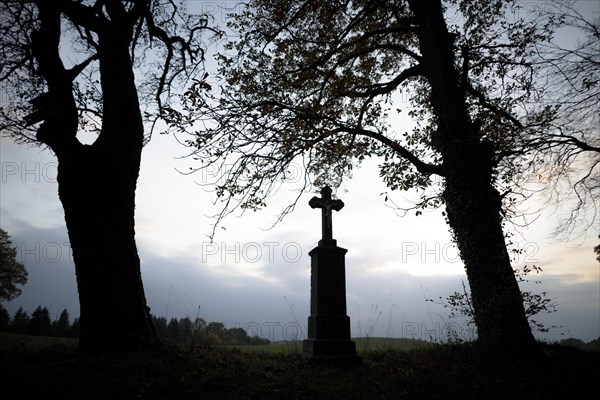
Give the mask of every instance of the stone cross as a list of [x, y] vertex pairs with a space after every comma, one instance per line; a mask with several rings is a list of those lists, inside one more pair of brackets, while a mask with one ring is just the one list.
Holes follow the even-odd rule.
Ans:
[[338, 246], [332, 236], [332, 210], [339, 211], [344, 207], [344, 203], [339, 199], [335, 200], [331, 199], [332, 190], [329, 186], [325, 186], [321, 191], [321, 197], [313, 197], [308, 204], [313, 208], [322, 208], [322, 237], [317, 246], [309, 252], [311, 259], [311, 289], [310, 314], [307, 327], [307, 339], [303, 341], [303, 350], [305, 358], [312, 360], [324, 360], [328, 362], [332, 360], [347, 361], [354, 360], [356, 356], [356, 344], [351, 340], [350, 319], [347, 314], [345, 276], [345, 255], [347, 250]]
[[339, 211], [345, 206], [342, 200], [332, 200], [331, 196], [332, 190], [329, 186], [325, 186], [321, 191], [321, 198], [315, 196], [308, 202], [311, 208], [322, 208], [322, 240], [332, 240], [332, 210]]

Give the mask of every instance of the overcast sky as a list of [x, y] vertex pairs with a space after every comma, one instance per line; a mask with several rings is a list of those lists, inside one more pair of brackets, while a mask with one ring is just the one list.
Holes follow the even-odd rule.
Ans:
[[[302, 198], [295, 212], [271, 229], [276, 215], [293, 193], [283, 188], [263, 211], [227, 219], [212, 244], [208, 239], [212, 215], [218, 210], [212, 194], [197, 184], [210, 177], [201, 175], [183, 176], [174, 169], [194, 164], [191, 159], [176, 159], [186, 152], [172, 137], [156, 135], [144, 150], [137, 200], [137, 239], [148, 301], [155, 315], [170, 317], [201, 317], [208, 321], [224, 321], [227, 326], [260, 327], [262, 336], [276, 338], [283, 333], [293, 335], [299, 327], [304, 335], [309, 308], [310, 282], [310, 259], [308, 252], [320, 237], [320, 212], [308, 207], [309, 193]], [[334, 235], [340, 246], [346, 248], [347, 303], [354, 336], [373, 335], [429, 338], [450, 322], [466, 329], [462, 322], [449, 320], [443, 307], [424, 300], [452, 294], [466, 277], [442, 216], [437, 212], [400, 217], [384, 204], [381, 193], [386, 191], [373, 165], [369, 162], [337, 193], [346, 206], [334, 216]], [[17, 146], [3, 137], [1, 144], [2, 186], [0, 196], [2, 228], [8, 231], [30, 275], [21, 296], [5, 305], [12, 314], [20, 305], [31, 312], [38, 304], [50, 307], [52, 316], [57, 316], [65, 306], [73, 317], [79, 313], [73, 264], [61, 206], [57, 196], [56, 161], [49, 151]], [[592, 251], [598, 232], [591, 232], [588, 241], [573, 243], [557, 242], [549, 235], [556, 220], [544, 214], [516, 240], [523, 253], [514, 265], [535, 264], [545, 269], [534, 291], [546, 291], [558, 304], [558, 312], [541, 319], [548, 325], [563, 326], [544, 336], [549, 340], [560, 339], [562, 335], [590, 340], [599, 336], [599, 268]]]
[[[269, 200], [266, 210], [227, 218], [211, 244], [208, 238], [211, 231], [211, 216], [220, 210], [209, 187], [201, 186], [223, 171], [210, 171], [187, 176], [179, 173], [197, 165], [191, 158], [179, 158], [188, 152], [171, 136], [155, 135], [144, 150], [137, 194], [136, 223], [137, 238], [147, 299], [154, 314], [167, 317], [201, 317], [208, 321], [222, 321], [229, 327], [240, 326], [269, 339], [305, 337], [310, 295], [310, 250], [320, 238], [320, 211], [311, 209], [307, 202], [313, 194], [304, 194], [294, 212], [271, 229], [276, 216], [294, 196], [294, 178]], [[443, 306], [424, 300], [447, 296], [460, 288], [466, 276], [440, 211], [401, 217], [384, 203], [382, 193], [388, 191], [379, 178], [375, 159], [364, 164], [337, 193], [346, 206], [333, 216], [333, 233], [340, 246], [348, 249], [346, 260], [347, 305], [353, 336], [384, 336], [444, 340], [444, 332], [449, 323], [468, 339], [472, 331], [460, 320], [451, 320]], [[0, 196], [0, 226], [8, 232], [18, 250], [18, 259], [26, 265], [30, 277], [20, 297], [4, 305], [12, 315], [21, 306], [30, 312], [39, 305], [47, 306], [55, 318], [66, 307], [73, 318], [79, 314], [74, 270], [62, 209], [57, 193], [56, 160], [50, 151], [33, 147], [19, 147], [7, 138], [0, 138], [1, 183]], [[538, 318], [547, 325], [560, 327], [538, 337], [551, 341], [573, 336], [588, 341], [600, 337], [600, 268], [592, 249], [598, 242], [598, 229], [590, 231], [586, 239], [573, 242], [559, 242], [550, 234], [560, 219], [560, 212], [546, 207], [538, 219], [513, 238], [523, 252], [514, 263], [515, 268], [534, 264], [543, 268], [544, 272], [532, 278], [542, 282], [526, 287], [557, 300], [557, 312]], [[402, 193], [393, 193], [393, 200], [404, 205], [412, 196]], [[531, 202], [530, 211], [542, 208], [539, 203]]]

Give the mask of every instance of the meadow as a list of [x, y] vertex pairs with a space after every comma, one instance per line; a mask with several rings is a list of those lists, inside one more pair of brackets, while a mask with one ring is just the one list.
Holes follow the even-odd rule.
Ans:
[[572, 398], [589, 390], [596, 391], [600, 362], [600, 354], [557, 345], [543, 344], [543, 355], [536, 359], [516, 360], [487, 353], [473, 344], [427, 344], [381, 338], [357, 339], [359, 355], [356, 361], [348, 363], [311, 363], [302, 358], [300, 343], [274, 343], [270, 345], [225, 347], [169, 346], [128, 355], [118, 354], [89, 357], [79, 357], [74, 339], [36, 338], [10, 334], [0, 334], [0, 382], [4, 393], [13, 393], [20, 398], [127, 399], [418, 399], [555, 399]]
[[[373, 337], [353, 338], [356, 344], [358, 354], [371, 351], [392, 350], [407, 351], [416, 349], [433, 347], [432, 343], [420, 340], [413, 339], [397, 338]], [[303, 348], [302, 341], [284, 341], [261, 345], [235, 345], [221, 346], [222, 348], [239, 350], [243, 352], [263, 352], [273, 354], [300, 354]]]

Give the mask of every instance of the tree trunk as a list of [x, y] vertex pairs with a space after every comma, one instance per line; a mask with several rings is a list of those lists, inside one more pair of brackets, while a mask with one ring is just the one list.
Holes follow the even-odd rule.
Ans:
[[452, 230], [465, 267], [470, 287], [475, 321], [478, 332], [478, 340], [494, 348], [519, 350], [533, 346], [535, 342], [525, 314], [522, 296], [512, 268], [503, 233], [500, 195], [494, 187], [494, 155], [492, 146], [481, 140], [479, 129], [471, 120], [466, 105], [466, 94], [455, 65], [453, 36], [449, 33], [445, 23], [440, 0], [411, 0], [410, 5], [419, 23], [419, 40], [426, 76], [431, 86], [430, 102], [437, 120], [437, 132], [433, 135], [432, 142], [442, 154], [445, 174], [445, 187], [444, 196], [449, 223]]
[[472, 148], [464, 146], [451, 152], [444, 157], [444, 162], [448, 166], [444, 194], [448, 219], [465, 267], [471, 291], [471, 298], [479, 341], [491, 347], [504, 351], [521, 351], [534, 345], [535, 341], [526, 317], [521, 292], [512, 268], [502, 229], [501, 199], [499, 194], [492, 184], [491, 153], [482, 143]]
[[131, 154], [129, 160], [111, 160], [110, 155], [102, 152], [93, 146], [81, 146], [78, 151], [59, 157], [58, 178], [60, 198], [64, 208], [66, 221], [75, 264], [80, 304], [80, 350], [85, 353], [98, 353], [133, 349], [154, 335], [142, 283], [139, 260], [134, 235], [134, 199], [139, 162], [139, 154]]
[[134, 218], [136, 185], [139, 172], [143, 142], [143, 126], [129, 51], [131, 32], [115, 23], [103, 25], [98, 33], [99, 42], [98, 53], [103, 99], [102, 131], [93, 145], [83, 145], [76, 138], [78, 120], [69, 75], [63, 66], [58, 54], [60, 35], [60, 13], [53, 3], [42, 2], [40, 6], [41, 29], [32, 35], [32, 46], [42, 74], [48, 83], [49, 94], [57, 100], [57, 115], [48, 117], [38, 130], [37, 137], [53, 149], [58, 159], [58, 174], [59, 196], [65, 212], [65, 218], [74, 259], [80, 304], [79, 348], [82, 353], [93, 354], [110, 352], [133, 351], [147, 344], [156, 335], [146, 302], [140, 270], [140, 262], [135, 241]]

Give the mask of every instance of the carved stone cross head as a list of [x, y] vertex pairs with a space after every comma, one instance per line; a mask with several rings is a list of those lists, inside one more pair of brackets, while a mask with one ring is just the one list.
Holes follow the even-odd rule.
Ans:
[[314, 196], [309, 202], [310, 208], [321, 208], [322, 212], [322, 240], [332, 240], [332, 210], [339, 211], [344, 207], [343, 201], [338, 199], [334, 200], [331, 198], [332, 190], [329, 186], [325, 186], [321, 191], [321, 198]]

